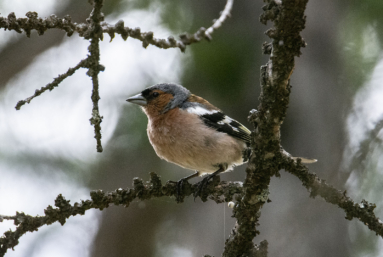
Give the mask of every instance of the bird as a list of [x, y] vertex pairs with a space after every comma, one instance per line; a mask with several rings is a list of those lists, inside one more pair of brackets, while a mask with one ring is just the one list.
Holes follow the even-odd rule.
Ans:
[[[243, 164], [249, 159], [250, 153], [251, 131], [239, 122], [226, 115], [218, 108], [203, 98], [192, 93], [183, 86], [173, 83], [160, 83], [147, 88], [140, 93], [128, 98], [126, 101], [140, 106], [148, 118], [147, 130], [148, 138], [156, 153], [160, 158], [189, 170], [193, 170], [196, 172], [181, 179], [177, 182], [177, 200], [184, 182], [195, 177], [206, 175], [199, 185], [194, 193], [194, 200], [206, 186], [208, 181], [218, 174], [232, 170], [236, 166]], [[317, 161], [313, 159], [302, 158], [302, 163], [311, 163]]]

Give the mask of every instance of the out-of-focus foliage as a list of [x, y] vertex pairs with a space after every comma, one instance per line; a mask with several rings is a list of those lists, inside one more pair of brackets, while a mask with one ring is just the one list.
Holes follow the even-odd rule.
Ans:
[[[382, 217], [383, 211], [381, 197], [383, 192], [381, 186], [383, 178], [381, 171], [382, 167], [382, 158], [381, 133], [370, 135], [376, 125], [383, 117], [381, 104], [383, 79], [381, 75], [382, 69], [383, 29], [383, 2], [378, 0], [368, 0], [364, 1], [344, 1], [346, 11], [341, 22], [339, 31], [340, 39], [339, 44], [343, 49], [344, 68], [342, 77], [347, 79], [341, 81], [348, 83], [350, 92], [356, 95], [347, 123], [348, 142], [344, 156], [343, 166], [350, 174], [347, 184], [351, 195], [358, 200], [364, 199], [376, 203], [378, 216]], [[357, 221], [353, 221], [349, 226], [349, 233], [352, 244], [351, 256], [382, 256], [383, 245], [381, 239], [377, 237]], [[356, 162], [351, 160], [360, 160]]]
[[343, 20], [340, 21], [339, 30], [341, 38], [339, 43], [344, 50], [344, 64], [345, 72], [348, 76], [349, 80], [345, 81], [350, 84], [350, 90], [355, 91], [363, 85], [365, 80], [369, 78], [373, 69], [377, 62], [381, 57], [381, 51], [383, 47], [383, 18], [382, 14], [383, 6], [383, 2], [378, 0], [354, 1], [350, 1], [344, 2], [346, 11]]
[[[383, 63], [380, 59], [373, 71], [369, 80], [357, 91], [353, 102], [353, 106], [347, 120], [347, 126], [348, 142], [344, 153], [343, 164], [343, 169], [350, 172], [350, 176], [347, 182], [347, 186], [352, 197], [356, 199], [366, 199], [377, 204], [376, 212], [382, 217], [383, 211], [382, 207], [383, 203], [381, 196], [383, 192], [381, 185], [383, 179], [382, 166], [382, 162], [383, 148], [382, 148], [383, 106], [381, 102], [383, 91], [382, 85], [383, 81], [382, 70], [383, 72]], [[380, 240], [366, 230], [366, 228], [360, 224], [354, 222], [350, 224], [350, 235], [355, 251], [353, 251], [354, 256], [378, 256], [382, 252], [383, 246]]]

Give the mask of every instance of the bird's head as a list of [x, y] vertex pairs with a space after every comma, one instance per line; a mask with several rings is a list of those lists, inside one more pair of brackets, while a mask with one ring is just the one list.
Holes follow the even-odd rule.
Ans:
[[190, 91], [180, 85], [174, 84], [162, 83], [164, 84], [158, 84], [145, 89], [140, 93], [127, 99], [126, 101], [139, 105], [142, 107], [147, 115], [151, 116], [163, 114], [174, 108], [178, 107], [184, 103], [188, 98], [191, 95]]

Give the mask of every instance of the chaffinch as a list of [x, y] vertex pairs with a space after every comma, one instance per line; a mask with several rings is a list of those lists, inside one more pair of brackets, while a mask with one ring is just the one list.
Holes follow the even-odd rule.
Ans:
[[181, 85], [164, 83], [151, 86], [140, 93], [127, 99], [127, 101], [141, 106], [148, 118], [147, 133], [151, 144], [159, 157], [184, 168], [197, 171], [195, 173], [182, 179], [177, 182], [178, 195], [182, 187], [183, 182], [195, 177], [210, 174], [203, 179], [193, 197], [197, 197], [210, 179], [220, 173], [232, 170], [236, 166], [247, 162], [250, 152], [249, 148], [251, 137], [251, 131], [237, 121], [227, 116], [219, 109], [201, 97], [195, 95]]

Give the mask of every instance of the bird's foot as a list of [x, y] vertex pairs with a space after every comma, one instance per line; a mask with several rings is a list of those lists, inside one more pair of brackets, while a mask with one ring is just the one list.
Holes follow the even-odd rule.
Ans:
[[183, 201], [183, 197], [181, 193], [183, 193], [184, 182], [186, 181], [186, 184], [188, 180], [198, 176], [201, 174], [197, 171], [195, 173], [188, 176], [184, 178], [183, 178], [176, 182], [174, 181], [170, 181], [168, 182], [175, 183], [177, 188], [177, 192], [176, 199], [177, 203], [179, 203]]
[[176, 195], [176, 199], [177, 203], [179, 203], [183, 201], [183, 194], [182, 196], [183, 190], [184, 182], [188, 180], [187, 178], [183, 178], [178, 181], [170, 181], [168, 182], [176, 184], [176, 188], [177, 190]]
[[216, 174], [211, 174], [207, 176], [201, 181], [199, 183], [196, 190], [195, 191], [193, 195], [194, 197], [194, 202], [197, 196], [201, 196], [201, 195], [203, 191], [206, 187], [208, 183], [208, 182], [211, 178], [215, 177]]
[[[199, 184], [193, 195], [194, 197], [194, 202], [196, 198], [198, 196], [203, 196], [201, 194], [202, 192], [206, 187], [210, 179], [215, 177], [222, 172], [224, 172], [228, 167], [227, 163], [223, 163], [216, 166], [220, 167], [219, 168], [218, 170], [213, 173], [212, 173], [204, 178]], [[219, 176], [218, 179], [219, 181]]]

